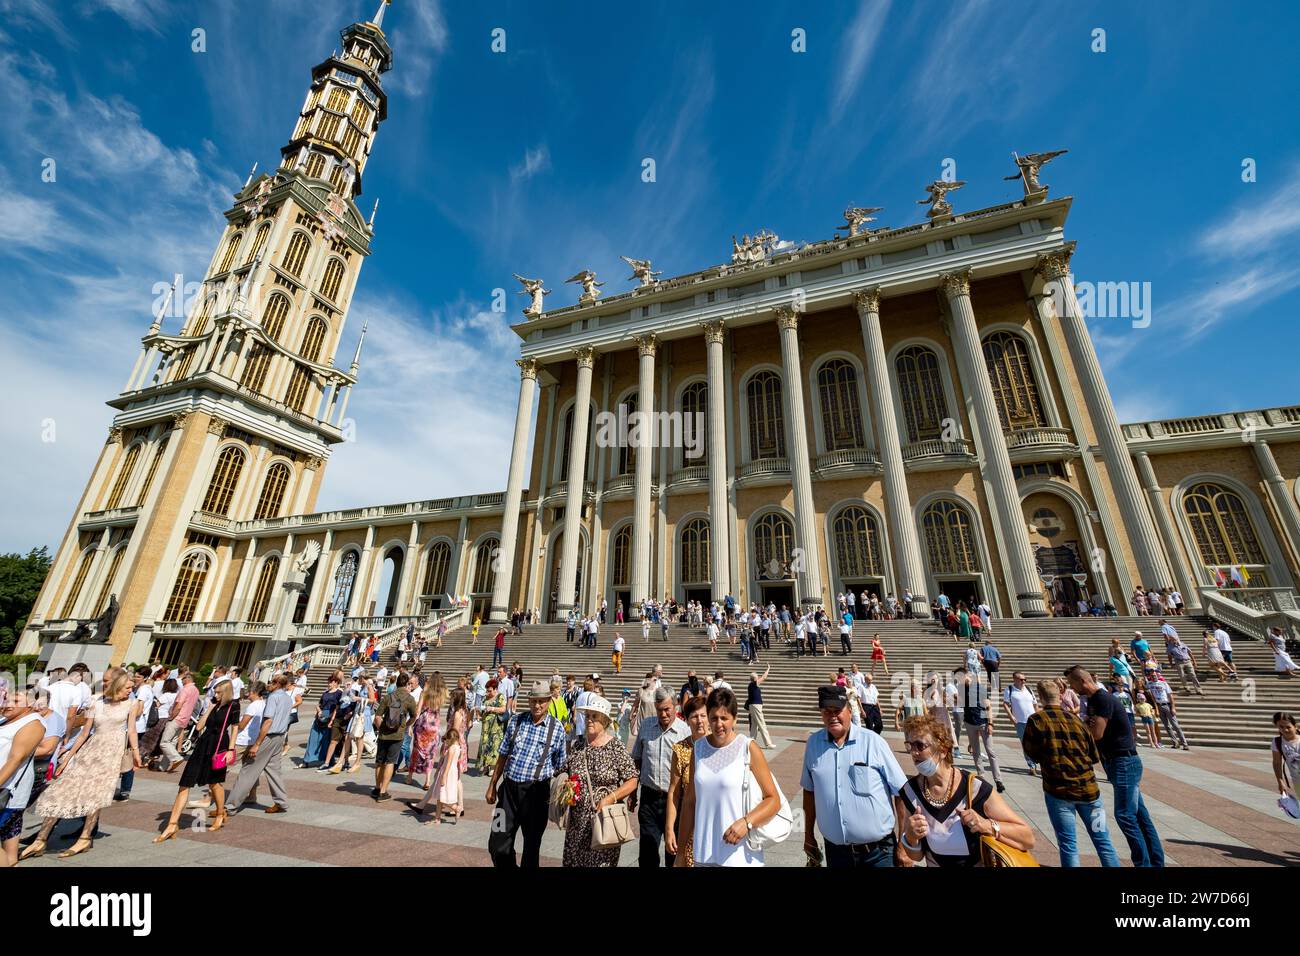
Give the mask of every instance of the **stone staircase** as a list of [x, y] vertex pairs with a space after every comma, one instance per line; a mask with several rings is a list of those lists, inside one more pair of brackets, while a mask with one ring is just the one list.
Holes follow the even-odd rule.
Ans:
[[[720, 641], [717, 653], [711, 655], [702, 630], [674, 625], [665, 644], [654, 625], [648, 645], [642, 639], [639, 625], [603, 626], [595, 649], [566, 642], [563, 624], [526, 625], [523, 637], [507, 636], [505, 661], [522, 663], [526, 679], [561, 675], [601, 673], [607, 695], [615, 702], [625, 687], [635, 693], [645, 672], [658, 663], [663, 665], [668, 685], [676, 692], [692, 667], [701, 675], [721, 670], [743, 705], [749, 670], [736, 648]], [[815, 687], [828, 681], [830, 673], [854, 660], [864, 672], [870, 669], [870, 634], [880, 632], [892, 677], [875, 668], [887, 729], [892, 728], [892, 705], [887, 704], [915, 674], [922, 682], [929, 671], [964, 667], [964, 647], [929, 620], [858, 622], [854, 627], [853, 655], [841, 656], [837, 631], [832, 633], [829, 657], [796, 658], [791, 648], [776, 641], [762, 656], [759, 673], [771, 663], [771, 672], [763, 687], [765, 714], [770, 726], [819, 727]], [[1182, 693], [1177, 674], [1166, 666], [1182, 726], [1192, 746], [1264, 747], [1274, 734], [1270, 715], [1279, 710], [1300, 711], [1300, 682], [1274, 676], [1271, 653], [1261, 643], [1233, 633], [1234, 657], [1242, 683], [1221, 683], [1203, 667], [1200, 673], [1205, 698]], [[1154, 618], [1125, 617], [1073, 619], [994, 619], [992, 637], [1002, 653], [1001, 677], [1005, 686], [1014, 670], [1024, 670], [1030, 682], [1059, 675], [1068, 667], [1080, 662], [1104, 677], [1109, 675], [1108, 648], [1113, 637], [1126, 647], [1135, 629], [1142, 630], [1158, 654], [1164, 647]], [[424, 671], [438, 670], [451, 679], [492, 661], [494, 626], [482, 625], [477, 646], [470, 646], [468, 627], [449, 632], [442, 648], [429, 648]], [[1200, 661], [1201, 630], [1211, 624], [1208, 618], [1190, 616], [1174, 619], [1175, 627]], [[617, 628], [626, 640], [622, 674], [614, 674], [609, 650]], [[314, 703], [323, 689], [328, 669], [315, 667], [309, 674], [309, 702]], [[995, 733], [1011, 734], [1011, 725], [999, 708]], [[389, 648], [380, 659], [391, 669], [395, 666], [395, 650]]]

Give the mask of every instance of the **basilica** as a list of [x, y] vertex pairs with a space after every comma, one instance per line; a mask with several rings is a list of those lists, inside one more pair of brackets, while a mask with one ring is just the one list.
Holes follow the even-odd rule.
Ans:
[[[631, 257], [633, 288], [608, 294], [585, 267], [576, 303], [546, 310], [544, 280], [520, 277], [529, 303], [517, 325], [519, 389], [510, 465], [499, 493], [314, 511], [329, 457], [341, 446], [348, 399], [358, 380], [363, 329], [348, 362], [336, 364], [360, 267], [369, 254], [375, 220], [359, 211], [363, 172], [388, 107], [381, 79], [392, 63], [381, 6], [373, 19], [344, 28], [339, 51], [314, 68], [300, 116], [274, 172], [249, 178], [230, 209], [199, 295], [175, 334], [153, 321], [123, 391], [109, 401], [115, 416], [17, 650], [44, 656], [82, 636], [105, 662], [247, 663], [353, 631], [378, 632], [455, 608], [465, 620], [502, 621], [514, 608], [538, 608], [545, 621], [579, 610], [660, 597], [828, 605], [844, 590], [911, 597], [918, 612], [936, 596], [989, 602], [995, 617], [1036, 617], [1090, 602], [1130, 613], [1136, 587], [1168, 587], [1248, 636], [1300, 622], [1300, 405], [1130, 423], [1119, 422], [1071, 278], [1070, 197], [1054, 197], [1037, 177], [1051, 153], [1018, 159], [1024, 197], [1002, 206], [955, 212], [959, 183], [933, 182], [924, 223], [873, 230], [867, 209], [850, 209], [825, 240], [796, 246], [766, 230], [718, 244], [723, 262], [669, 278]], [[656, 442], [610, 441], [596, 425], [602, 415], [650, 413], [671, 425]]]

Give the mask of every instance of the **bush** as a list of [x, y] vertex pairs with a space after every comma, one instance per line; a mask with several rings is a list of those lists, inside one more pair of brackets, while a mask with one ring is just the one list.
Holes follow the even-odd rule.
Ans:
[[0, 654], [0, 672], [7, 672], [17, 674], [23, 667], [29, 673], [35, 670], [37, 665], [38, 655], [24, 655]]
[[196, 682], [200, 687], [204, 687], [216, 665], [212, 663], [206, 663], [201, 666], [198, 671], [198, 678]]

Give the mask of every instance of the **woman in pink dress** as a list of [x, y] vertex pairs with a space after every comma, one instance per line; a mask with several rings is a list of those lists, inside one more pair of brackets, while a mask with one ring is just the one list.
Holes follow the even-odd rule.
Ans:
[[447, 688], [440, 674], [436, 671], [428, 680], [420, 700], [417, 715], [413, 723], [411, 757], [406, 783], [414, 785], [414, 774], [424, 774], [424, 788], [428, 790], [432, 782], [432, 774], [436, 766], [442, 733], [441, 710], [448, 700]]

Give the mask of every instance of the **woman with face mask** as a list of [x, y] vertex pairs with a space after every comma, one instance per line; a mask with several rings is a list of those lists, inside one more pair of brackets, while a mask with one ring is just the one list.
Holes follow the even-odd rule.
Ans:
[[912, 861], [925, 860], [929, 866], [979, 866], [981, 861], [980, 838], [987, 835], [1015, 848], [1030, 852], [1035, 844], [1032, 830], [987, 782], [953, 766], [951, 730], [931, 714], [906, 718], [903, 728], [906, 746], [918, 771], [895, 797], [900, 846]]

